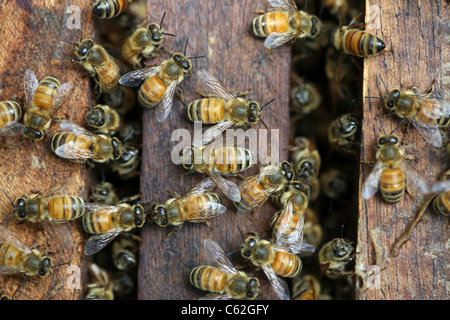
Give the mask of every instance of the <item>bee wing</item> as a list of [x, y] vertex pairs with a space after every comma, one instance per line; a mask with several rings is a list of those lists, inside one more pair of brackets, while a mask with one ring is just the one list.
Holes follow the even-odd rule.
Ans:
[[203, 297], [199, 298], [199, 300], [231, 300], [233, 297], [233, 295], [229, 294], [222, 294], [211, 293], [207, 294]]
[[364, 199], [368, 199], [370, 198], [378, 191], [379, 187], [379, 181], [381, 176], [382, 170], [382, 162], [378, 160], [373, 169], [369, 175], [366, 181], [364, 182], [362, 190], [362, 194]]
[[67, 120], [63, 120], [59, 122], [59, 126], [63, 131], [72, 132], [78, 135], [82, 135], [91, 137], [95, 137], [96, 135], [90, 131], [79, 125], [71, 121]]
[[23, 134], [23, 130], [25, 127], [22, 123], [15, 121], [11, 121], [7, 123], [0, 127], [0, 136], [10, 136], [10, 137], [14, 136], [18, 136]]
[[296, 5], [293, 1], [289, 0], [268, 0], [269, 3], [272, 8], [277, 8], [286, 10], [290, 12], [294, 12], [297, 10], [297, 6]]
[[292, 198], [289, 198], [286, 203], [281, 214], [278, 219], [280, 219], [275, 240], [277, 244], [282, 245], [287, 245], [296, 243], [301, 242], [303, 238], [303, 234], [304, 220], [303, 213], [301, 218], [297, 220], [297, 223], [294, 229], [292, 229], [292, 223], [294, 220], [294, 209], [293, 205]]
[[7, 243], [12, 245], [18, 249], [19, 249], [30, 254], [32, 251], [20, 241], [12, 231], [1, 225], [0, 226], [0, 243]]
[[435, 193], [445, 192], [449, 190], [450, 190], [450, 180], [444, 180], [446, 181], [441, 181], [434, 184], [433, 185], [431, 189], [432, 192]]
[[34, 93], [39, 83], [34, 72], [30, 69], [25, 70], [24, 79], [24, 89], [26, 105], [27, 107], [31, 105], [31, 102], [33, 98]]
[[237, 270], [232, 264], [221, 247], [214, 241], [209, 239], [203, 239], [203, 246], [206, 257], [207, 263], [213, 266], [217, 266], [221, 269], [227, 272], [234, 274], [238, 274]]
[[430, 193], [431, 188], [428, 184], [423, 178], [414, 168], [410, 167], [406, 161], [402, 161], [402, 168], [406, 175], [406, 178], [408, 187], [412, 187], [416, 190], [418, 190], [421, 194], [425, 194]]
[[241, 195], [239, 189], [235, 183], [226, 179], [219, 174], [215, 172], [212, 172], [208, 170], [204, 170], [204, 171], [209, 177], [224, 194], [231, 200], [235, 202], [239, 202], [241, 199]]
[[278, 296], [283, 300], [289, 300], [290, 296], [290, 294], [288, 286], [286, 282], [277, 275], [276, 274], [273, 269], [266, 265], [262, 265], [262, 269], [272, 286]]
[[137, 70], [132, 71], [125, 74], [119, 79], [119, 83], [124, 86], [131, 87], [136, 87], [140, 86], [142, 82], [146, 79], [151, 77], [158, 73], [161, 68], [160, 64], [159, 66], [154, 66]]
[[208, 202], [203, 205], [195, 210], [191, 210], [191, 214], [189, 218], [188, 219], [184, 219], [183, 221], [192, 222], [201, 222], [207, 219], [214, 218], [219, 216], [226, 212], [227, 208], [223, 205], [218, 203], [214, 203]]
[[[223, 121], [209, 128], [203, 133], [201, 145], [205, 145], [209, 143], [215, 139], [216, 137], [221, 136], [223, 132], [233, 126], [236, 122], [234, 121]], [[198, 146], [198, 142], [197, 144], [195, 140], [192, 146]]]
[[[59, 88], [56, 98], [54, 101], [54, 103], [53, 108], [57, 108], [63, 104], [73, 89], [73, 85], [72, 84], [67, 82], [67, 83], [62, 84]], [[56, 111], [54, 110], [53, 109], [52, 114]]]
[[280, 46], [290, 41], [295, 38], [295, 35], [291, 32], [277, 33], [279, 32], [273, 32], [267, 36], [264, 42], [264, 46], [269, 49], [272, 49]]
[[201, 70], [197, 72], [197, 73], [199, 77], [202, 81], [203, 85], [213, 93], [225, 99], [237, 101], [237, 98], [228, 90], [213, 76], [208, 72], [204, 70]]
[[428, 117], [432, 119], [438, 119], [442, 117], [446, 117], [450, 115], [450, 103], [442, 99], [430, 98], [421, 96], [419, 97], [420, 107], [420, 111]]
[[204, 179], [198, 183], [190, 190], [185, 194], [185, 197], [189, 197], [193, 195], [203, 194], [204, 193], [210, 191], [215, 187], [215, 183], [208, 177], [209, 178]]
[[166, 89], [166, 90], [160, 101], [158, 106], [156, 110], [157, 114], [157, 121], [159, 122], [163, 122], [168, 116], [171, 110], [173, 102], [173, 99], [176, 87], [177, 87], [178, 81], [173, 81]]
[[125, 228], [116, 228], [118, 229], [113, 229], [108, 232], [104, 234], [100, 234], [91, 236], [86, 243], [84, 249], [84, 254], [87, 255], [92, 255], [97, 253], [101, 250], [113, 240], [120, 234], [122, 233]]
[[441, 147], [442, 145], [442, 137], [440, 132], [437, 126], [432, 126], [424, 124], [419, 122], [414, 119], [410, 119], [410, 121], [417, 130], [422, 137], [429, 143], [435, 147]]
[[101, 159], [101, 158], [97, 156], [94, 152], [88, 149], [82, 149], [75, 145], [74, 141], [69, 141], [61, 145], [54, 150], [55, 154], [60, 157], [63, 158], [71, 160], [82, 159]]

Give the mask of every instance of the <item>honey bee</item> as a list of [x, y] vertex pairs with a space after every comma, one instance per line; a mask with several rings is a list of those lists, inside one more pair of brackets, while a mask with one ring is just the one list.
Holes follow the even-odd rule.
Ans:
[[332, 168], [327, 171], [322, 173], [320, 177], [321, 187], [322, 192], [330, 199], [340, 199], [345, 196], [348, 191], [349, 187], [349, 178], [345, 171]]
[[81, 222], [83, 230], [89, 234], [93, 234], [88, 240], [85, 245], [84, 252], [87, 255], [92, 255], [100, 251], [120, 234], [127, 233], [144, 225], [146, 218], [144, 208], [139, 204], [131, 205], [127, 203], [121, 202], [115, 206], [111, 206], [89, 203], [91, 204], [87, 204], [88, 211], [82, 218]]
[[21, 243], [14, 233], [3, 226], [0, 225], [0, 275], [23, 274], [32, 277], [36, 276], [42, 278], [48, 276], [53, 264], [51, 259], [45, 254], [41, 254], [39, 250], [36, 247], [28, 248]]
[[295, 176], [292, 168], [292, 164], [284, 160], [279, 166], [269, 165], [263, 166], [258, 174], [244, 179], [239, 186], [239, 190], [241, 197], [241, 201], [233, 201], [238, 211], [237, 215], [243, 215], [254, 212], [261, 205], [272, 195], [276, 192], [280, 191], [290, 182], [292, 182]]
[[214, 147], [214, 144], [203, 145], [186, 147], [181, 153], [180, 158], [178, 162], [189, 172], [205, 173], [227, 197], [233, 201], [241, 201], [240, 191], [235, 183], [226, 179], [221, 175], [234, 175], [249, 169], [254, 163], [254, 159], [250, 150], [238, 147]]
[[107, 52], [101, 45], [95, 44], [93, 40], [89, 39], [84, 39], [79, 42], [74, 44], [74, 50], [75, 58], [72, 58], [72, 62], [79, 63], [85, 70], [88, 76], [93, 78], [99, 88], [101, 93], [105, 92], [111, 94], [120, 93], [118, 85], [120, 77], [126, 70], [119, 61], [107, 53]]
[[314, 38], [321, 33], [321, 22], [318, 17], [297, 9], [295, 2], [291, 0], [268, 0], [271, 7], [267, 12], [261, 12], [261, 15], [253, 20], [250, 28], [250, 32], [253, 36], [258, 37], [265, 38], [264, 46], [269, 49], [275, 48], [296, 39]]
[[350, 241], [343, 238], [336, 238], [323, 245], [318, 254], [319, 258], [320, 267], [322, 271], [328, 278], [333, 279], [347, 275], [349, 273], [345, 271], [346, 266], [350, 261], [354, 259], [355, 255], [355, 249]]
[[295, 113], [301, 116], [310, 114], [313, 111], [318, 109], [322, 101], [322, 97], [319, 91], [318, 86], [314, 83], [309, 82], [305, 81], [301, 81], [293, 86], [290, 91], [290, 99], [292, 107]]
[[305, 211], [309, 204], [310, 187], [305, 183], [298, 181], [292, 181], [287, 185], [287, 190], [282, 193], [280, 200], [281, 205], [283, 206], [282, 210], [275, 214], [272, 223], [272, 235], [273, 239], [284, 237], [287, 238], [294, 237], [299, 238], [296, 232], [303, 232], [305, 219], [304, 215]]
[[350, 114], [347, 113], [340, 116], [331, 122], [328, 128], [328, 141], [331, 147], [342, 154], [347, 155], [354, 155], [357, 151], [357, 147], [359, 147], [358, 138], [360, 123], [357, 118]]
[[323, 231], [319, 219], [317, 212], [311, 207], [307, 207], [304, 213], [304, 220], [303, 235], [305, 243], [309, 243], [315, 247], [318, 247], [322, 240]]
[[339, 51], [347, 54], [359, 57], [371, 57], [391, 51], [386, 49], [386, 45], [381, 39], [374, 35], [363, 30], [366, 24], [358, 24], [357, 21], [363, 16], [363, 12], [357, 16], [346, 26], [343, 25], [342, 17], [342, 13], [340, 13], [340, 25], [334, 33], [333, 40], [334, 47]]
[[400, 149], [398, 137], [394, 135], [383, 135], [378, 138], [377, 142], [376, 163], [367, 180], [363, 184], [362, 193], [363, 199], [370, 199], [379, 189], [383, 198], [390, 203], [398, 202], [403, 196], [405, 191], [406, 185], [415, 187], [425, 194], [429, 189], [426, 183], [415, 170], [406, 165], [404, 158], [403, 151]]
[[321, 158], [318, 150], [312, 140], [308, 138], [304, 137], [296, 137], [295, 140], [295, 145], [291, 149], [291, 158], [294, 164], [294, 170], [298, 179], [304, 181], [308, 181], [313, 178], [317, 177], [320, 169], [321, 163]]
[[114, 295], [113, 286], [109, 272], [102, 268], [98, 265], [92, 262], [88, 264], [89, 273], [93, 281], [87, 285], [87, 292], [85, 296], [85, 300], [114, 300]]
[[390, 91], [384, 99], [384, 105], [390, 112], [394, 113], [399, 117], [408, 121], [417, 129], [419, 133], [427, 142], [436, 147], [442, 147], [442, 138], [438, 128], [448, 127], [450, 123], [450, 103], [438, 98], [431, 97], [434, 85], [434, 81], [424, 94], [419, 94], [416, 88], [409, 90], [401, 90], [395, 89]]
[[126, 39], [122, 47], [122, 56], [123, 60], [135, 69], [142, 68], [142, 58], [151, 58], [155, 56], [154, 51], [159, 48], [160, 45], [167, 35], [172, 35], [165, 33], [161, 26], [165, 15], [165, 12], [159, 25], [155, 23], [150, 24], [146, 27], [141, 27], [134, 31], [132, 35]]
[[15, 135], [19, 135], [23, 133], [23, 126], [18, 122], [22, 115], [22, 110], [20, 106], [17, 102], [13, 101], [2, 101], [0, 104], [0, 136]]
[[[297, 224], [297, 229], [291, 235], [296, 235], [286, 237], [283, 232], [277, 232], [277, 238], [272, 241], [261, 239], [254, 233], [249, 233], [241, 245], [241, 254], [244, 258], [249, 260], [254, 265], [262, 269], [278, 296], [283, 300], [288, 300], [290, 297], [289, 289], [287, 283], [278, 276], [285, 277], [294, 277], [300, 273], [302, 269], [302, 263], [298, 254], [307, 255], [314, 252], [314, 248], [310, 245], [302, 242], [302, 224]], [[291, 221], [286, 221], [286, 225], [284, 221], [280, 224], [279, 229], [289, 230], [291, 226]]]
[[116, 160], [120, 158], [122, 154], [122, 144], [117, 138], [102, 134], [95, 134], [69, 121], [61, 121], [60, 126], [63, 131], [53, 135], [51, 141], [50, 146], [53, 152], [60, 157], [76, 162], [83, 163], [87, 162], [89, 165], [93, 162], [98, 163], [104, 163], [112, 160]]
[[211, 179], [207, 178], [199, 183], [184, 195], [180, 196], [176, 195], [172, 198], [166, 201], [164, 205], [160, 204], [155, 206], [152, 211], [152, 218], [160, 227], [172, 226], [174, 227], [166, 238], [168, 238], [181, 229], [185, 222], [192, 222], [194, 223], [207, 222], [207, 219], [213, 218], [221, 215], [226, 211], [226, 207], [222, 204], [222, 200], [218, 194], [211, 192], [215, 185]]
[[197, 73], [205, 87], [211, 89], [211, 94], [201, 99], [195, 100], [188, 105], [187, 110], [187, 119], [193, 122], [200, 121], [204, 124], [216, 124], [220, 123], [220, 131], [223, 131], [233, 126], [247, 126], [256, 124], [260, 120], [261, 108], [257, 102], [248, 100], [241, 97], [246, 94], [240, 92], [233, 94], [226, 89], [218, 80], [207, 71], [202, 70]]
[[259, 281], [256, 277], [252, 277], [241, 271], [239, 271], [233, 266], [220, 246], [212, 240], [204, 239], [203, 245], [208, 265], [199, 266], [193, 269], [190, 274], [190, 281], [193, 286], [199, 289], [211, 292], [204, 297], [210, 299], [248, 299], [253, 300], [260, 294], [260, 286]]
[[121, 157], [116, 160], [112, 160], [109, 165], [110, 169], [118, 175], [122, 179], [126, 180], [135, 177], [139, 174], [140, 162], [140, 148], [131, 143], [125, 142], [122, 146]]
[[111, 182], [102, 182], [91, 186], [90, 191], [89, 201], [95, 203], [103, 204], [108, 205], [116, 205], [119, 201], [119, 199], [115, 191], [115, 189]]
[[124, 86], [133, 87], [140, 86], [138, 93], [138, 100], [141, 106], [147, 108], [152, 108], [158, 105], [156, 112], [158, 122], [164, 121], [169, 114], [171, 109], [174, 95], [178, 84], [180, 84], [189, 73], [192, 67], [190, 60], [184, 54], [178, 53], [174, 53], [171, 58], [164, 61], [159, 65], [137, 70], [124, 74], [120, 79], [120, 84]]
[[90, 109], [85, 115], [84, 119], [88, 128], [93, 132], [100, 134], [114, 135], [118, 130], [122, 121], [118, 112], [106, 105], [101, 105], [99, 104]]
[[122, 235], [121, 235], [112, 242], [111, 254], [112, 261], [115, 267], [119, 270], [126, 271], [134, 269], [137, 265], [138, 256], [137, 256], [139, 248], [138, 246], [139, 240], [135, 239]]
[[330, 298], [326, 295], [321, 293], [322, 288], [319, 279], [313, 275], [309, 274], [297, 276], [292, 279], [292, 293], [291, 300], [327, 300]]
[[431, 189], [432, 193], [437, 194], [433, 199], [432, 206], [433, 210], [438, 214], [441, 214], [445, 216], [450, 216], [450, 180], [446, 180], [434, 184]]
[[125, 11], [127, 4], [128, 0], [96, 0], [93, 4], [92, 10], [92, 14], [98, 18], [105, 19], [110, 19], [116, 17]]
[[26, 107], [23, 120], [24, 127], [23, 134], [26, 138], [33, 140], [40, 140], [44, 139], [46, 130], [50, 127], [52, 117], [58, 109], [64, 102], [70, 93], [73, 87], [70, 83], [61, 84], [54, 76], [46, 76], [39, 82], [36, 77], [35, 73], [30, 69], [26, 69], [24, 77], [24, 87]]

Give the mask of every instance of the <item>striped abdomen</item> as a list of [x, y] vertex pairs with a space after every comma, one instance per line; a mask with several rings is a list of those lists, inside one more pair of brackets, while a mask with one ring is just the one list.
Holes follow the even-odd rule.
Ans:
[[217, 268], [209, 266], [200, 266], [193, 269], [190, 274], [190, 281], [192, 285], [199, 289], [211, 292], [218, 293], [225, 293], [226, 284], [227, 280], [227, 274], [221, 270]]
[[433, 200], [432, 205], [433, 208], [436, 213], [439, 213], [449, 217], [450, 213], [450, 191], [446, 191], [441, 193]]
[[55, 100], [57, 96], [57, 92], [60, 86], [59, 81], [54, 77], [50, 76], [46, 76], [45, 78], [41, 80], [39, 84], [34, 93], [32, 104], [33, 105], [43, 109], [50, 110], [54, 106]]
[[18, 121], [21, 117], [22, 113], [20, 105], [17, 102], [13, 101], [2, 101], [4, 102], [0, 102], [0, 127], [1, 127], [9, 122], [16, 121]]
[[250, 211], [254, 208], [266, 201], [271, 194], [267, 192], [263, 183], [255, 177], [252, 177], [245, 181], [239, 186], [239, 190], [241, 195], [241, 201], [237, 203], [234, 203], [238, 210], [245, 212]]
[[434, 99], [422, 99], [419, 101], [415, 100], [417, 111], [415, 118], [419, 123], [428, 124], [431, 126], [448, 127], [450, 124], [450, 116], [449, 112], [447, 108], [449, 107], [438, 101]]
[[139, 90], [138, 95], [138, 100], [142, 107], [151, 108], [155, 106], [159, 102], [163, 96], [167, 88], [166, 84], [158, 75], [154, 75], [144, 81]]
[[58, 222], [58, 221], [62, 222], [79, 218], [85, 214], [87, 210], [84, 206], [85, 202], [82, 198], [74, 196], [55, 196], [50, 198], [49, 198], [47, 207], [48, 213], [48, 220]]
[[358, 30], [349, 30], [347, 29], [344, 34], [341, 40], [343, 42], [339, 46], [345, 53], [360, 57], [369, 57], [377, 55], [383, 52], [386, 46], [383, 41], [374, 35], [364, 31]]
[[108, 56], [105, 62], [101, 65], [96, 65], [94, 66], [96, 73], [96, 81], [99, 85], [103, 91], [110, 91], [118, 85], [120, 77], [120, 73], [119, 68], [115, 62], [112, 57]]
[[274, 271], [277, 274], [283, 277], [293, 277], [299, 273], [302, 269], [302, 265], [301, 261], [299, 257], [289, 252], [275, 250], [275, 256], [270, 266]]
[[[307, 207], [304, 207], [300, 208], [294, 209], [294, 214], [293, 214], [291, 219], [289, 222], [289, 226], [288, 230], [286, 230], [285, 234], [290, 234], [295, 231], [296, 228], [297, 230], [297, 226], [300, 221], [298, 221], [302, 218], [304, 218], [304, 214], [303, 214]], [[282, 220], [283, 215], [280, 215], [276, 221], [273, 228], [273, 236], [276, 236], [280, 224]]]
[[226, 101], [222, 99], [208, 98], [202, 98], [194, 101], [188, 105], [187, 112], [187, 116], [190, 121], [200, 121], [206, 124], [214, 124], [223, 121], [225, 117], [225, 111]]
[[92, 14], [95, 16], [99, 18], [108, 19], [115, 17], [122, 13], [126, 8], [127, 4], [127, 0], [99, 0], [93, 5]]
[[225, 175], [230, 174], [238, 173], [244, 171], [248, 169], [254, 164], [251, 152], [248, 149], [235, 147], [225, 147], [214, 151], [214, 158], [215, 170]]
[[20, 271], [23, 265], [23, 263], [26, 258], [28, 253], [22, 251], [10, 244], [6, 243], [0, 243], [0, 266], [3, 266], [9, 269], [17, 269], [17, 271]]
[[286, 33], [289, 29], [289, 14], [285, 12], [277, 12], [271, 11], [273, 12], [268, 12], [257, 17], [253, 21], [250, 30], [252, 34], [257, 37], [261, 37], [263, 38], [274, 32], [281, 33]]
[[103, 234], [111, 230], [116, 228], [118, 223], [117, 219], [117, 212], [105, 211], [91, 211], [84, 215], [82, 219], [82, 226], [84, 231], [91, 234]]
[[206, 217], [216, 213], [216, 209], [205, 206], [209, 203], [213, 203], [222, 204], [222, 201], [219, 195], [215, 193], [202, 193], [204, 194], [199, 194], [195, 197], [188, 197], [187, 201], [183, 201], [179, 202], [178, 208], [181, 216], [181, 221], [187, 221], [198, 220], [199, 216], [199, 212], [204, 212], [207, 207], [210, 213], [202, 213], [201, 216], [206, 218]]
[[397, 202], [404, 196], [406, 178], [401, 168], [388, 168], [383, 170], [380, 179], [380, 191], [384, 199], [388, 202]]
[[[66, 149], [64, 151], [64, 155], [70, 158], [70, 160], [76, 161], [78, 159], [72, 159], [74, 156], [79, 158], [79, 162], [80, 160], [89, 158], [86, 156], [81, 154], [80, 151], [86, 150], [90, 150], [91, 148], [92, 141], [86, 137], [82, 135], [76, 135], [75, 133], [67, 132], [59, 132], [52, 137], [51, 142], [51, 148], [53, 152], [59, 147], [64, 145]], [[63, 157], [63, 155], [59, 155]]]

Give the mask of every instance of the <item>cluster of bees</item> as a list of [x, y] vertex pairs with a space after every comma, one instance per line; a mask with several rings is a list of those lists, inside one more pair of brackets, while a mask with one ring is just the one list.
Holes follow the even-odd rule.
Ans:
[[[85, 115], [86, 128], [64, 119], [57, 122], [60, 130], [49, 139], [50, 149], [59, 157], [94, 167], [102, 176], [102, 181], [93, 187], [89, 200], [69, 195], [56, 195], [57, 191], [18, 198], [13, 204], [15, 217], [21, 221], [59, 223], [80, 219], [83, 231], [92, 235], [85, 244], [84, 254], [95, 257], [89, 268], [92, 280], [85, 295], [86, 299], [112, 299], [116, 296], [127, 297], [134, 289], [132, 272], [136, 269], [139, 238], [135, 232], [149, 222], [173, 227], [168, 237], [181, 229], [184, 223], [205, 222], [226, 212], [221, 193], [231, 200], [240, 216], [253, 213], [269, 199], [279, 208], [271, 222], [272, 237], [264, 240], [252, 232], [245, 237], [239, 249], [243, 258], [262, 270], [280, 299], [324, 299], [349, 297], [356, 274], [348, 269], [355, 256], [353, 242], [343, 237], [342, 224], [350, 231], [355, 222], [353, 203], [341, 200], [353, 193], [352, 177], [358, 162], [361, 114], [350, 109], [358, 109], [360, 74], [357, 57], [371, 58], [390, 51], [381, 39], [365, 31], [358, 14], [363, 9], [346, 1], [323, 0], [318, 7], [300, 11], [293, 0], [268, 0], [269, 10], [259, 13], [249, 27], [254, 38], [264, 38], [264, 47], [273, 50], [282, 45], [291, 44], [294, 56], [292, 68], [290, 159], [277, 164], [263, 164], [257, 174], [246, 178], [238, 185], [224, 177], [243, 173], [256, 163], [254, 156], [247, 148], [214, 145], [215, 137], [231, 127], [249, 127], [257, 123], [265, 106], [245, 98], [246, 92], [231, 93], [209, 72], [201, 70], [196, 73], [209, 93], [186, 105], [187, 120], [214, 126], [203, 135], [203, 141], [181, 150], [179, 164], [188, 171], [206, 174], [205, 179], [183, 195], [174, 194], [167, 202], [146, 208], [146, 203], [131, 193], [119, 198], [112, 184], [107, 181], [111, 172], [124, 181], [134, 181], [139, 176], [140, 126], [126, 119], [136, 119], [134, 104], [154, 109], [158, 122], [166, 121], [178, 86], [192, 71], [191, 60], [202, 57], [187, 57], [185, 53], [175, 53], [158, 65], [149, 65], [167, 34], [161, 24], [146, 24], [146, 1], [96, 0], [91, 13], [99, 19], [119, 19], [131, 34], [113, 40], [122, 43], [118, 61], [101, 45], [88, 38], [75, 43], [73, 62], [79, 64], [94, 81], [96, 92], [103, 103], [92, 107]], [[69, 97], [73, 86], [49, 75], [38, 81], [32, 70], [26, 70], [24, 80], [25, 108], [13, 101], [1, 102], [0, 132], [5, 136], [19, 135], [34, 141], [43, 140], [55, 113]], [[391, 133], [378, 138], [376, 162], [362, 189], [363, 198], [368, 199], [378, 191], [387, 202], [398, 202], [403, 196], [407, 183], [417, 185], [423, 193], [429, 194], [435, 210], [448, 216], [448, 183], [444, 181], [431, 188], [412, 170], [406, 168], [398, 137]], [[262, 290], [259, 279], [234, 266], [216, 242], [207, 238], [203, 242], [207, 264], [196, 267], [189, 273], [192, 286], [209, 293], [204, 298], [219, 299], [255, 299]], [[439, 148], [443, 142], [439, 128], [449, 125], [449, 104], [432, 96], [431, 88], [423, 95], [414, 90], [389, 90], [383, 102], [388, 111], [413, 124], [424, 139]], [[7, 228], [1, 226], [0, 263], [2, 274], [21, 273], [29, 277], [46, 277], [53, 266], [51, 258], [36, 248], [26, 249]], [[109, 250], [105, 258], [114, 264], [108, 271], [100, 254]], [[324, 70], [308, 69], [311, 65], [325, 65]], [[198, 153], [204, 156], [199, 164], [195, 159]], [[344, 23], [348, 16], [353, 17], [349, 24]], [[328, 103], [331, 111], [322, 110]]]

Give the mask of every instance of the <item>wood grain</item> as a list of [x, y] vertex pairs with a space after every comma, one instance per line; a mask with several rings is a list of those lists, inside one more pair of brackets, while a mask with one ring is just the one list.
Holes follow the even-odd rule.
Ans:
[[[407, 195], [396, 204], [388, 204], [381, 199], [379, 193], [365, 201], [360, 195], [359, 204], [358, 252], [356, 262], [357, 272], [376, 272], [366, 279], [366, 290], [362, 290], [356, 298], [363, 299], [448, 299], [448, 218], [434, 213], [430, 208], [412, 233], [410, 240], [403, 245], [397, 257], [390, 256], [388, 251], [416, 213], [421, 196], [412, 188], [412, 197]], [[363, 96], [385, 96], [388, 90], [395, 88], [405, 88], [417, 87], [420, 92], [424, 92], [435, 78], [435, 90], [448, 100], [450, 82], [448, 68], [450, 50], [449, 31], [450, 13], [444, 1], [385, 1], [367, 0], [366, 5], [366, 23], [374, 18], [373, 23], [368, 23], [367, 30], [383, 39], [388, 47], [392, 47], [393, 51], [377, 57], [364, 60]], [[408, 162], [428, 183], [433, 183], [441, 172], [448, 167], [448, 156], [443, 154], [444, 150], [433, 148], [425, 142], [412, 125], [406, 130], [402, 127], [395, 131], [403, 144], [402, 148], [407, 156], [412, 156], [417, 160]], [[363, 163], [375, 160], [376, 139], [385, 132], [388, 133], [395, 129], [400, 120], [394, 116], [382, 116], [383, 110], [382, 101], [378, 99], [364, 99], [363, 124], [363, 147], [361, 151], [361, 161], [360, 188], [373, 168]], [[383, 246], [385, 254], [377, 262], [384, 264], [387, 268], [380, 270], [375, 267], [375, 257]], [[376, 251], [369, 239], [370, 232], [378, 233], [379, 246]], [[446, 141], [446, 131], [442, 133]]]
[[[153, 1], [149, 9], [148, 22], [159, 22], [163, 13], [166, 12], [164, 27], [167, 32], [176, 34], [176, 38], [167, 38], [162, 45], [171, 52], [182, 52], [188, 36], [187, 56], [207, 56], [207, 58], [192, 60], [193, 73], [180, 84], [186, 103], [199, 98], [197, 91], [203, 91], [195, 72], [201, 69], [207, 70], [232, 91], [252, 90], [248, 97], [258, 100], [261, 105], [275, 97], [276, 101], [265, 109], [262, 118], [269, 129], [279, 129], [280, 161], [287, 159], [287, 153], [288, 107], [290, 48], [284, 46], [270, 52], [263, 47], [263, 40], [253, 38], [248, 31], [252, 19], [257, 16], [255, 11], [266, 9], [266, 1]], [[250, 216], [238, 216], [231, 201], [225, 200], [228, 211], [223, 215], [209, 221], [210, 229], [202, 224], [187, 224], [168, 241], [164, 241], [169, 231], [155, 225], [145, 226], [141, 231], [142, 241], [140, 255], [138, 299], [197, 299], [207, 294], [191, 286], [189, 282], [189, 274], [193, 267], [206, 263], [202, 247], [202, 240], [206, 238], [212, 239], [220, 244], [226, 253], [238, 249], [246, 233], [254, 230], [264, 237], [275, 210], [269, 201], [259, 209], [253, 220]], [[193, 133], [193, 125], [184, 118], [184, 107], [175, 96], [173, 108], [167, 120], [161, 124], [156, 121], [155, 110], [145, 110], [143, 117], [144, 137], [141, 177], [141, 195], [144, 200], [164, 203], [169, 197], [169, 192], [184, 193], [205, 177], [199, 174], [186, 174], [182, 167], [171, 163], [170, 152], [173, 147], [169, 140], [173, 131], [182, 127]], [[269, 284], [263, 286], [259, 299], [277, 299]], [[240, 254], [236, 252], [229, 257], [234, 264], [243, 264]], [[260, 162], [251, 169], [243, 173], [245, 177], [257, 172], [260, 166]], [[259, 122], [255, 129], [266, 129]], [[261, 283], [267, 282], [262, 274]], [[158, 61], [169, 57], [165, 55]], [[238, 179], [230, 178], [238, 183]]]
[[[89, 4], [84, 1], [65, 3], [58, 1], [34, 1], [16, 0], [1, 3], [0, 14], [4, 36], [0, 46], [0, 64], [1, 76], [0, 99], [5, 100], [14, 100], [23, 106], [24, 101], [23, 76], [26, 69], [31, 68], [39, 80], [48, 75], [56, 76], [61, 83], [70, 82], [74, 85], [74, 89], [64, 105], [59, 109], [55, 116], [72, 120], [81, 124], [88, 105], [89, 82], [80, 68], [69, 61], [72, 56], [72, 45], [60, 40], [75, 42], [80, 38], [80, 30], [67, 28], [67, 20], [70, 14], [65, 11], [70, 4], [77, 5], [80, 10], [81, 23], [84, 32], [88, 33], [92, 32], [91, 18]], [[81, 285], [84, 281], [84, 268], [85, 258], [81, 255], [84, 239], [79, 224], [75, 222], [48, 229], [42, 226], [28, 223], [18, 224], [13, 216], [1, 224], [13, 232], [26, 246], [45, 245], [44, 252], [51, 251], [54, 264], [65, 264], [53, 269], [47, 278], [30, 281], [18, 276], [0, 277], [0, 292], [16, 299], [25, 299], [29, 300], [42, 299], [56, 288], [60, 288], [54, 298], [67, 300], [80, 299], [82, 291], [73, 280], [78, 279]], [[52, 187], [66, 184], [65, 193], [86, 198], [88, 194], [89, 183], [88, 170], [84, 165], [75, 164], [57, 157], [49, 148], [46, 140], [34, 143], [25, 142], [10, 151], [10, 147], [17, 145], [22, 138], [4, 139], [0, 157], [0, 186], [13, 201], [23, 195], [28, 195], [36, 191], [44, 192]], [[2, 221], [13, 213], [13, 207], [6, 195], [2, 192], [0, 199]], [[59, 130], [54, 120], [47, 137]]]

